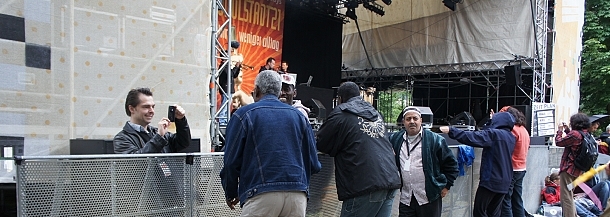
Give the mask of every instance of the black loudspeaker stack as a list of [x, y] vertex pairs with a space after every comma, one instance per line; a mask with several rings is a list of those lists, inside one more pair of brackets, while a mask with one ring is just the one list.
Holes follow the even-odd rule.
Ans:
[[521, 73], [521, 66], [519, 63], [518, 65], [514, 65], [506, 66], [504, 69], [505, 72], [506, 84], [511, 85], [520, 85], [522, 84]]

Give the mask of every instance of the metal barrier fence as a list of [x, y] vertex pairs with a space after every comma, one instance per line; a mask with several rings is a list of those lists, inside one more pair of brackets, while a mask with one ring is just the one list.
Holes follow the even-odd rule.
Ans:
[[[78, 155], [31, 157], [18, 157], [16, 161], [17, 166], [18, 216], [240, 216], [240, 209], [230, 210], [226, 205], [219, 175], [223, 165], [223, 153], [196, 153], [188, 154], [99, 155]], [[307, 216], [340, 216], [341, 202], [337, 200], [333, 159], [324, 154], [318, 156], [323, 166], [321, 172], [312, 176], [307, 212]], [[443, 217], [464, 216], [471, 216], [471, 209], [478, 184], [478, 168], [480, 164], [480, 149], [476, 149], [474, 166], [466, 168], [466, 175], [458, 177], [448, 196], [443, 199]], [[524, 183], [524, 197], [527, 210], [533, 211], [539, 202], [539, 194], [543, 178], [553, 165], [548, 164], [549, 158], [555, 159], [558, 151], [545, 147], [530, 150], [528, 169]], [[393, 216], [397, 216], [398, 196], [397, 194]], [[458, 149], [452, 148], [456, 155]], [[546, 163], [539, 161], [546, 158]]]
[[139, 155], [91, 155], [69, 156], [23, 157], [17, 159], [18, 216], [25, 216], [173, 216], [239, 216], [240, 209], [231, 210], [225, 205], [224, 194], [220, 182], [219, 173], [222, 166], [222, 153], [218, 154], [161, 154]]

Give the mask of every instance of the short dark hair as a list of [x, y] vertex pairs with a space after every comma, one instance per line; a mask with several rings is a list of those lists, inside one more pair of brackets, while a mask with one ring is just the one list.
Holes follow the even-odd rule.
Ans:
[[509, 107], [506, 112], [510, 113], [515, 119], [515, 125], [521, 126], [525, 126], [526, 124], [525, 116], [522, 112], [517, 109], [513, 107]]
[[139, 94], [143, 94], [147, 96], [153, 96], [153, 94], [149, 88], [134, 88], [136, 89], [131, 89], [127, 95], [125, 102], [125, 109], [127, 116], [131, 116], [131, 113], [129, 109], [129, 106], [136, 107], [140, 102], [139, 98]]
[[286, 63], [288, 66], [288, 62], [286, 60], [282, 60], [281, 63]]
[[273, 61], [274, 61], [276, 60], [272, 57], [270, 57], [266, 60], [266, 64], [271, 63]]
[[570, 127], [574, 130], [579, 130], [588, 129], [591, 125], [590, 121], [589, 123], [589, 118], [586, 114], [582, 113], [578, 113], [573, 115], [570, 117]]
[[359, 86], [353, 82], [345, 82], [340, 85], [340, 86], [337, 93], [339, 97], [341, 97], [343, 102], [345, 102], [353, 97], [361, 95], [360, 94]]

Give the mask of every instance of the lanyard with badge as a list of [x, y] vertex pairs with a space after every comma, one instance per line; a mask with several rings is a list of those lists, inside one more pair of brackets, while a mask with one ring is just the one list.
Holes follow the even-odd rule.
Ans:
[[[411, 163], [410, 157], [410, 153], [421, 143], [421, 139], [411, 148], [409, 148], [409, 142], [407, 137], [406, 146], [407, 154], [407, 158], [405, 162], [405, 166], [404, 167], [405, 171], [410, 171], [410, 161]], [[418, 137], [414, 138], [417, 139], [417, 138]]]

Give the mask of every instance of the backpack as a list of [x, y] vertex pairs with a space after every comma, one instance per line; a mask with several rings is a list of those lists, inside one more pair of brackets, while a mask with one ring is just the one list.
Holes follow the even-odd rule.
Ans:
[[597, 160], [598, 156], [597, 141], [588, 133], [583, 133], [582, 131], [578, 131], [581, 135], [583, 139], [582, 139], [579, 150], [575, 155], [574, 164], [576, 168], [582, 171], [589, 171], [593, 167]]

